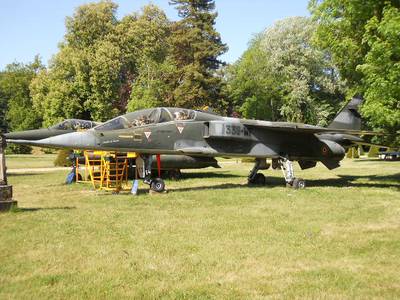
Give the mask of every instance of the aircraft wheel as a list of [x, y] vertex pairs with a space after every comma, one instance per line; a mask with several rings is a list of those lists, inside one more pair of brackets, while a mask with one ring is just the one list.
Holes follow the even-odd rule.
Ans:
[[257, 173], [254, 177], [255, 178], [248, 180], [249, 184], [261, 185], [265, 185], [266, 181], [266, 180], [265, 176], [261, 173]]
[[152, 180], [150, 186], [151, 190], [152, 190], [156, 192], [163, 192], [165, 189], [165, 185], [164, 181], [160, 178], [156, 178]]
[[297, 189], [304, 189], [306, 187], [306, 183], [305, 180], [304, 180], [300, 178], [295, 178], [292, 183], [292, 188]]

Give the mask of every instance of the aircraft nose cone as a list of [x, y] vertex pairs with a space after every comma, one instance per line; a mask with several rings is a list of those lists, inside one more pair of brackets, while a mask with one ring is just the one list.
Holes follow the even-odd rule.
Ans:
[[87, 149], [91, 150], [96, 148], [97, 144], [97, 139], [93, 131], [87, 131], [85, 132], [74, 132], [42, 139], [38, 140], [33, 140], [11, 139], [7, 139], [7, 142], [18, 144], [36, 146], [40, 147], [53, 148], [79, 149]]
[[97, 140], [95, 135], [90, 131], [86, 132], [75, 132], [57, 136], [41, 140], [40, 142], [55, 147], [61, 148], [84, 149], [92, 149], [96, 146]]
[[7, 133], [3, 135], [7, 138], [5, 139], [18, 140], [39, 140], [45, 138], [49, 136], [49, 130], [47, 129], [37, 129], [39, 130], [34, 130], [20, 131], [8, 133]]

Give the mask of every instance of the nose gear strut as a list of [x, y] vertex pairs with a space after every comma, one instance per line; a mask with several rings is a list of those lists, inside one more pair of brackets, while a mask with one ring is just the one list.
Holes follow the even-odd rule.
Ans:
[[[155, 191], [156, 192], [163, 192], [165, 189], [165, 184], [162, 178], [158, 177], [156, 178], [152, 178], [151, 173], [152, 159], [152, 155], [146, 155], [141, 155], [142, 158], [144, 162], [144, 165], [142, 177], [144, 178], [143, 182], [147, 184], [149, 184], [151, 190]], [[158, 163], [158, 167], [160, 170], [160, 162]]]
[[265, 176], [261, 173], [256, 173], [260, 170], [268, 169], [269, 168], [269, 164], [267, 164], [265, 159], [257, 158], [255, 162], [255, 164], [253, 168], [248, 176], [248, 183], [251, 184], [261, 185], [265, 185], [266, 181]]

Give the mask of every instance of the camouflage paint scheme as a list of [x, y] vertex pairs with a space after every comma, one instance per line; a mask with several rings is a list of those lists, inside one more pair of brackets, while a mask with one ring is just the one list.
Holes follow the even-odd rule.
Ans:
[[[85, 132], [76, 132], [35, 141], [8, 141], [25, 144], [57, 148], [89, 149], [124, 152], [135, 152], [145, 155], [162, 154], [219, 157], [254, 157], [259, 162], [268, 158], [278, 161], [280, 166], [293, 161], [298, 161], [302, 169], [314, 167], [317, 162], [321, 162], [330, 169], [336, 168], [344, 157], [347, 148], [363, 141], [358, 135], [371, 134], [377, 134], [360, 130], [359, 116], [356, 109], [361, 101], [354, 98], [337, 116], [331, 126], [327, 128], [299, 123], [262, 121], [224, 117], [208, 112], [179, 108], [167, 108], [163, 107], [143, 110], [130, 113], [113, 119]], [[288, 183], [292, 182], [295, 178], [290, 170], [286, 170], [288, 178], [284, 177]], [[340, 123], [342, 128], [333, 128], [334, 125]], [[255, 172], [261, 168], [255, 165]]]
[[[61, 135], [78, 131], [84, 131], [93, 128], [102, 124], [103, 123], [86, 120], [78, 119], [68, 119], [48, 128], [6, 133], [4, 136], [9, 140], [22, 140], [33, 141]], [[214, 158], [204, 157], [179, 156], [163, 155], [162, 159], [163, 163], [163, 170], [197, 169], [210, 167], [219, 168], [218, 162]], [[153, 168], [157, 168], [155, 162], [153, 164]]]

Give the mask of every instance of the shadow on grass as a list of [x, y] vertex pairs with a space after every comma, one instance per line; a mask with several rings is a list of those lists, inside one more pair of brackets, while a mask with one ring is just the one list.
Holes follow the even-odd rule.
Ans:
[[[400, 173], [381, 176], [379, 175], [357, 176], [339, 175], [339, 178], [318, 179], [312, 179], [306, 180], [307, 187], [361, 187], [384, 188], [395, 188], [400, 190]], [[266, 179], [267, 182], [265, 186], [255, 185], [248, 185], [247, 183], [235, 184], [228, 183], [195, 187], [173, 188], [168, 191], [181, 192], [212, 189], [215, 190], [219, 190], [239, 188], [256, 188], [263, 187], [267, 188], [276, 187], [285, 187], [284, 179], [280, 177], [267, 176]], [[356, 182], [360, 179], [367, 179], [372, 181], [370, 182]], [[394, 181], [395, 183], [387, 182], [389, 181]], [[204, 178], [208, 178], [207, 176], [203, 176]], [[234, 177], [240, 177], [239, 175]]]
[[207, 178], [233, 178], [242, 177], [242, 176], [230, 173], [231, 172], [225, 171], [221, 171], [223, 172], [208, 172], [188, 173], [182, 172], [182, 177], [180, 180], [190, 179]]
[[24, 173], [7, 173], [7, 177], [14, 177], [23, 176], [40, 175], [47, 174], [50, 172], [28, 172]]
[[346, 178], [350, 180], [363, 179], [373, 180], [380, 181], [397, 181], [400, 186], [400, 173], [395, 173], [397, 174], [383, 175], [356, 175], [358, 176], [352, 175], [337, 175], [342, 178]]
[[13, 212], [17, 213], [28, 212], [42, 211], [51, 210], [67, 210], [76, 209], [76, 207], [15, 207], [13, 210]]
[[[390, 187], [400, 188], [400, 172], [395, 174], [387, 175], [357, 175], [359, 176], [351, 175], [336, 175], [340, 178], [333, 178], [322, 180], [309, 180], [316, 186], [322, 186], [326, 185], [337, 186], [344, 186], [369, 187], [385, 188]], [[368, 180], [371, 182], [355, 182], [360, 179]]]
[[243, 184], [237, 184], [225, 183], [223, 184], [216, 185], [202, 186], [195, 187], [177, 188], [168, 188], [168, 192], [182, 192], [193, 191], [210, 190], [208, 189], [215, 190], [223, 190], [227, 189], [244, 188], [248, 188], [261, 187], [259, 186]]
[[[384, 160], [377, 158], [363, 158], [359, 159], [355, 159], [352, 161], [356, 163], [361, 162], [389, 162], [387, 163], [392, 162], [396, 162], [396, 160]], [[399, 161], [398, 159], [397, 161]]]
[[[371, 178], [372, 182], [357, 182], [354, 180], [365, 178], [367, 177], [349, 176], [339, 175], [340, 178], [317, 179], [311, 180], [306, 181], [308, 187], [322, 187], [326, 186], [337, 187], [360, 187], [383, 188], [395, 188], [400, 190], [400, 183], [390, 183], [383, 181], [378, 183], [379, 179]], [[391, 180], [396, 180], [395, 177], [392, 177]], [[391, 176], [386, 176], [389, 177]], [[390, 178], [386, 179], [387, 180]]]

